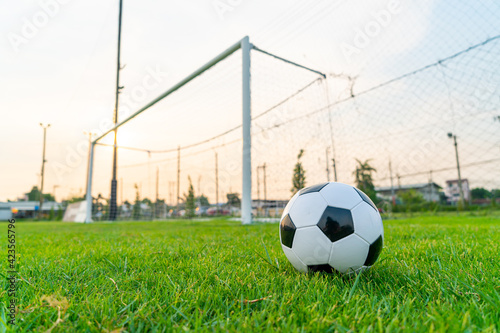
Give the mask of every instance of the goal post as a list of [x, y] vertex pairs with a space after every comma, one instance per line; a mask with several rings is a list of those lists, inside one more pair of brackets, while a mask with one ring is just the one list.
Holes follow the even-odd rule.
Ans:
[[250, 48], [251, 48], [248, 35], [241, 40], [242, 58], [242, 120], [243, 140], [242, 173], [242, 191], [241, 214], [243, 224], [248, 224], [252, 222], [251, 209], [252, 211], [251, 198], [251, 188], [252, 184], [251, 179], [251, 112], [250, 69], [251, 62], [250, 55]]
[[[86, 222], [91, 223], [93, 214], [92, 203], [93, 176], [95, 177], [93, 170], [95, 166], [95, 149], [97, 145], [102, 146], [107, 146], [100, 141], [113, 131], [117, 130], [147, 110], [151, 108], [161, 101], [165, 100], [168, 96], [184, 89], [180, 89], [200, 77], [206, 72], [229, 57], [237, 51], [241, 50], [241, 62], [239, 66], [241, 73], [240, 81], [241, 85], [241, 108], [242, 116], [240, 125], [233, 128], [222, 134], [232, 133], [241, 126], [241, 138], [242, 143], [241, 150], [241, 220], [243, 224], [248, 224], [252, 222], [252, 151], [252, 123], [254, 119], [252, 115], [251, 51], [254, 50], [259, 52], [266, 56], [272, 57], [280, 61], [310, 72], [318, 77], [322, 79], [327, 78], [324, 74], [320, 72], [298, 64], [267, 52], [260, 49], [251, 44], [248, 36], [246, 36], [234, 44], [160, 95], [102, 134], [91, 143], [88, 165], [87, 184], [86, 198], [87, 202], [87, 211]], [[141, 150], [150, 154], [153, 150], [148, 148]], [[197, 144], [185, 146], [186, 150]], [[159, 152], [171, 152], [171, 150], [163, 150]], [[283, 103], [272, 102], [279, 106]], [[215, 138], [211, 138], [202, 142], [210, 141]], [[271, 110], [276, 106], [269, 105]], [[126, 148], [119, 145], [116, 148]], [[222, 145], [230, 144], [226, 142]], [[229, 143], [234, 143], [234, 140]]]
[[93, 201], [91, 192], [92, 188], [93, 161], [94, 160], [95, 142], [91, 142], [90, 147], [89, 146], [90, 152], [88, 158], [87, 178], [86, 201], [86, 212], [85, 223], [91, 223], [92, 221], [92, 201]]

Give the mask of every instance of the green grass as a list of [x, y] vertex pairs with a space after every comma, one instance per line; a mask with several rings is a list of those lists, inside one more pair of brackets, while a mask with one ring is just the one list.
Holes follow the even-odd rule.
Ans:
[[[54, 332], [105, 332], [114, 330], [127, 332], [201, 330], [210, 331], [350, 331], [475, 331], [498, 332], [500, 328], [500, 218], [491, 216], [424, 216], [385, 221], [385, 248], [374, 267], [356, 278], [318, 273], [302, 274], [294, 270], [285, 257], [279, 245], [277, 224], [259, 224], [247, 226], [224, 220], [205, 222], [176, 221], [172, 222], [143, 222], [87, 225], [64, 223], [19, 223], [16, 228], [19, 273], [18, 288], [19, 305], [15, 331], [45, 331], [52, 327]], [[3, 302], [7, 300], [6, 283], [0, 295]], [[2, 224], [2, 230], [6, 236], [6, 224]], [[0, 332], [6, 329], [0, 322]]]

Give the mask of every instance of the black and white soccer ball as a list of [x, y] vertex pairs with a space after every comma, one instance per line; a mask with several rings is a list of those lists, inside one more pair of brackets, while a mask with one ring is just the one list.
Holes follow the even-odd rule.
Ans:
[[280, 227], [280, 238], [283, 250], [290, 263], [298, 270], [303, 272], [316, 271], [351, 273], [370, 267], [374, 264], [382, 251], [384, 234], [382, 219], [376, 206], [365, 193], [354, 187], [343, 183], [331, 182], [307, 187], [302, 189], [294, 195], [285, 208], [281, 218]]

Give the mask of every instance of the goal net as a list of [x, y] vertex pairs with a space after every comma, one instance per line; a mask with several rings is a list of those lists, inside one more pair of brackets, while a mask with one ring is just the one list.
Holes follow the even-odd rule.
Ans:
[[[191, 215], [200, 216], [231, 215], [248, 224], [253, 216], [278, 216], [291, 196], [293, 169], [300, 151], [304, 149], [304, 155], [315, 156], [304, 161], [308, 184], [326, 180], [327, 154], [333, 159], [331, 124], [326, 112], [303, 116], [314, 110], [319, 110], [327, 105], [325, 75], [319, 72], [265, 52], [248, 43], [249, 48], [240, 47], [249, 41], [245, 38], [165, 93], [117, 125], [117, 220], [147, 220]], [[88, 212], [87, 220], [108, 220], [114, 134], [111, 130], [96, 140], [93, 146], [90, 167], [91, 173], [87, 200], [94, 200]], [[189, 197], [191, 185], [194, 199]]]
[[[395, 74], [364, 78], [321, 73], [265, 52], [253, 46], [244, 52], [238, 43], [193, 74], [118, 125], [117, 212], [116, 219], [159, 219], [189, 215], [202, 216], [229, 215], [240, 218], [246, 223], [257, 217], [278, 217], [291, 195], [295, 164], [300, 162], [305, 173], [305, 186], [333, 180], [355, 185], [355, 170], [362, 167], [372, 169], [372, 179], [380, 207], [408, 209], [411, 197], [416, 197], [421, 209], [455, 209], [460, 201], [473, 205], [492, 205], [500, 189], [499, 146], [498, 136], [500, 125], [498, 83], [500, 79], [500, 66], [494, 60], [500, 56], [500, 35], [485, 39], [418, 68], [407, 62]], [[89, 185], [87, 220], [109, 220], [109, 200], [113, 136], [111, 132], [94, 141]], [[472, 189], [487, 194], [482, 198], [474, 197]], [[458, 183], [464, 188], [460, 194]]]

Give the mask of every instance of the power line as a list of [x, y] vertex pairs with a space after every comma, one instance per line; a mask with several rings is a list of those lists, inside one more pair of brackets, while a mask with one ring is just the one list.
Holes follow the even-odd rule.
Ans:
[[333, 106], [342, 104], [362, 95], [366, 94], [370, 92], [399, 81], [405, 78], [441, 64], [457, 57], [461, 55], [477, 48], [485, 45], [495, 40], [500, 39], [500, 35], [490, 38], [483, 42], [470, 47], [466, 49], [447, 57], [442, 59], [432, 64], [427, 65], [411, 72], [407, 73], [374, 86], [358, 93], [347, 97], [315, 110], [303, 115], [290, 119], [279, 124], [276, 124], [272, 126], [266, 129], [276, 128], [281, 126], [301, 119], [306, 118], [326, 110]]
[[[218, 145], [199, 151], [188, 154], [183, 155], [184, 157], [188, 157], [193, 156], [207, 152], [215, 149], [239, 142], [243, 139], [240, 138], [235, 140]], [[172, 158], [168, 158], [155, 161], [150, 162], [154, 164], [161, 163], [176, 160], [177, 160], [177, 158], [171, 157]], [[143, 162], [145, 163], [140, 163], [127, 165], [120, 167], [123, 168], [134, 167], [146, 165], [149, 163], [147, 162]]]
[[[423, 72], [433, 67], [441, 65], [462, 55], [492, 42], [496, 42], [500, 37], [500, 35], [488, 39], [479, 44], [477, 44], [447, 57], [413, 71], [381, 83], [373, 86], [356, 94], [354, 94], [341, 100], [338, 100], [325, 106], [307, 113], [300, 114], [294, 118], [285, 120], [280, 123], [271, 125], [258, 131], [254, 131], [254, 134], [259, 134], [295, 121], [312, 116], [317, 113], [326, 111], [333, 106], [353, 100], [356, 100], [355, 97], [375, 91], [385, 86], [387, 86], [421, 72]], [[225, 136], [242, 127], [238, 126], [216, 136], [196, 143], [181, 147], [181, 149], [193, 148], [210, 142]], [[275, 109], [288, 100], [299, 94], [299, 91], [304, 90], [320, 79], [318, 78], [291, 95], [281, 102], [251, 119], [254, 120]], [[241, 141], [241, 138], [217, 145], [182, 156], [191, 156], [201, 154], [214, 149], [236, 143]], [[158, 151], [154, 151], [146, 149], [127, 147], [121, 147], [119, 148], [155, 153], [174, 153], [177, 149]], [[492, 159], [463, 165], [462, 167], [470, 167], [476, 165], [480, 165], [495, 162], [500, 159]], [[407, 177], [428, 174], [428, 171], [410, 174], [398, 175], [398, 182], [400, 177]], [[435, 172], [440, 172], [454, 170], [454, 167], [432, 170]], [[154, 164], [172, 160], [176, 158], [169, 158], [152, 162]], [[475, 113], [469, 113], [456, 119], [459, 119], [473, 116]], [[133, 167], [148, 164], [146, 163], [123, 166], [121, 167]], [[414, 128], [404, 131], [405, 133], [417, 130]], [[372, 136], [372, 138], [376, 138], [380, 136]], [[386, 180], [389, 178], [382, 178], [381, 180]], [[422, 128], [429, 126], [425, 124]], [[420, 131], [420, 126], [416, 128]], [[403, 131], [395, 134], [403, 133]], [[358, 139], [356, 142], [360, 142]], [[107, 146], [105, 144], [100, 145]]]
[[[320, 78], [315, 79], [303, 87], [276, 104], [258, 115], [252, 118], [252, 122], [257, 119], [272, 111], [298, 95], [318, 81], [322, 80], [321, 76]], [[239, 125], [228, 130], [213, 137], [195, 143], [180, 147], [181, 150], [192, 148], [209, 142], [217, 139], [235, 131], [241, 128], [243, 125]], [[175, 148], [163, 150], [155, 150], [132, 147], [118, 146], [119, 148], [124, 149], [130, 150], [139, 151], [150, 153], [169, 153], [177, 151], [178, 148]], [[97, 142], [96, 144], [103, 146], [113, 147], [113, 145], [101, 143]]]
[[[318, 109], [275, 125], [265, 128], [266, 130], [278, 127], [300, 119], [306, 118], [330, 108], [330, 107], [344, 103], [350, 100], [398, 81], [444, 63], [457, 57], [487, 44], [493, 41], [500, 39], [500, 35], [497, 35], [486, 40], [478, 44], [469, 47], [450, 56], [446, 57], [431, 64], [427, 65], [408, 73], [381, 83], [356, 94], [353, 93], [349, 96], [343, 99], [336, 101]], [[252, 121], [257, 119], [272, 111], [299, 94], [323, 78], [320, 77], [315, 79], [283, 100], [256, 116], [252, 117]], [[226, 131], [207, 139], [191, 144], [185, 146], [181, 146], [181, 150], [192, 148], [209, 142], [217, 139], [233, 132], [241, 128], [241, 124]], [[124, 147], [120, 146], [119, 148], [150, 153], [167, 153], [176, 152], [178, 148], [174, 148], [163, 150], [158, 150], [144, 149], [132, 147]], [[97, 143], [103, 146], [113, 146], [107, 144]]]
[[[476, 162], [461, 165], [461, 168], [464, 168], [472, 166], [482, 165], [500, 161], [500, 158], [496, 158], [498, 159], [493, 159]], [[402, 175], [398, 174], [398, 178], [412, 177], [415, 176], [427, 174], [430, 172], [428, 171], [422, 171], [424, 172], [419, 172], [415, 173], [407, 174]], [[433, 169], [429, 171], [436, 172], [441, 172], [445, 171], [456, 170], [456, 166], [452, 167], [448, 167], [439, 169]], [[391, 179], [389, 178], [391, 177], [387, 177], [383, 178], [377, 179], [377, 181], [382, 181]]]

